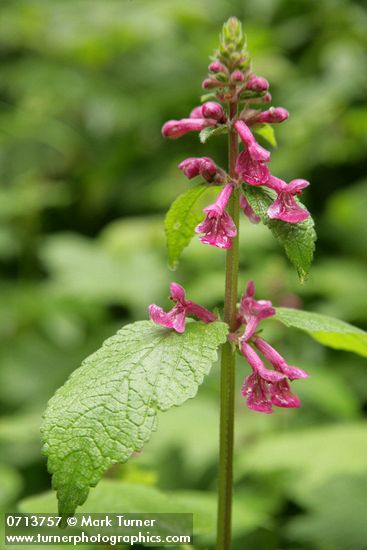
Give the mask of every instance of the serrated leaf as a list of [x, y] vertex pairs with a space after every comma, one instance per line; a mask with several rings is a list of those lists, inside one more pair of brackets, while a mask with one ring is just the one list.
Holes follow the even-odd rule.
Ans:
[[293, 224], [277, 220], [270, 219], [267, 214], [268, 207], [271, 205], [275, 198], [274, 192], [261, 188], [248, 185], [244, 185], [243, 190], [247, 199], [254, 211], [269, 228], [277, 240], [282, 244], [289, 259], [295, 267], [301, 282], [304, 282], [307, 278], [312, 261], [315, 248], [315, 242], [317, 238], [314, 228], [314, 222], [311, 216], [301, 223]]
[[99, 350], [85, 360], [49, 402], [44, 418], [42, 429], [45, 453], [48, 457], [48, 467], [53, 476], [53, 487], [57, 490], [60, 514], [72, 514], [78, 506], [86, 500], [90, 487], [96, 485], [104, 473], [112, 464], [125, 462], [134, 451], [141, 450], [157, 426], [157, 410], [164, 411], [195, 396], [200, 385], [217, 357], [217, 347], [226, 340], [227, 325], [221, 322], [206, 324], [199, 322], [188, 322], [184, 335], [157, 326], [150, 321], [141, 321], [126, 326], [115, 335], [107, 340]]
[[190, 242], [195, 233], [195, 228], [203, 218], [203, 214], [199, 206], [199, 200], [205, 192], [212, 188], [202, 184], [190, 189], [185, 193], [179, 196], [172, 204], [166, 216], [164, 224], [167, 242], [168, 258], [168, 264], [171, 269], [175, 269], [183, 250]]
[[276, 318], [288, 327], [292, 327], [297, 328], [306, 332], [323, 345], [334, 348], [353, 352], [363, 356], [367, 356], [367, 332], [364, 331], [350, 324], [335, 318], [317, 313], [289, 308], [280, 307], [276, 309]]
[[208, 140], [211, 137], [224, 134], [228, 132], [228, 128], [226, 124], [225, 124], [214, 127], [207, 127], [200, 131], [199, 136], [201, 143], [205, 144]]
[[269, 144], [273, 147], [277, 147], [277, 142], [276, 140], [274, 128], [269, 124], [261, 124], [263, 125], [256, 126], [253, 128], [254, 132], [262, 137]]

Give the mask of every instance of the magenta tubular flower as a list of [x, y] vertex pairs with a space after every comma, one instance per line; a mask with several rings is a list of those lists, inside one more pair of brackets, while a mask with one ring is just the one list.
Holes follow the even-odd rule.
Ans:
[[294, 394], [291, 391], [288, 381], [285, 379], [278, 382], [270, 385], [269, 390], [271, 398], [271, 403], [276, 406], [286, 408], [297, 408], [301, 406], [301, 403], [298, 397]]
[[225, 210], [233, 188], [231, 184], [227, 184], [223, 189], [218, 197], [217, 201], [203, 210], [207, 214], [203, 222], [198, 225], [195, 230], [197, 233], [201, 233], [205, 234], [199, 239], [203, 243], [225, 249], [232, 247], [232, 240], [237, 234], [236, 226], [231, 217]]
[[246, 292], [241, 298], [238, 314], [238, 322], [241, 324], [246, 324], [245, 332], [241, 338], [241, 340], [247, 341], [251, 339], [255, 332], [260, 321], [271, 316], [275, 315], [275, 310], [272, 306], [271, 301], [263, 300], [254, 300], [255, 288], [253, 281], [249, 281], [246, 290]]
[[300, 406], [300, 401], [298, 397], [291, 392], [290, 387], [285, 375], [279, 372], [266, 369], [263, 363], [249, 344], [242, 341], [239, 348], [254, 372], [248, 377], [247, 377], [242, 388], [242, 395], [248, 399], [246, 403], [249, 408], [258, 412], [263, 412], [268, 413], [272, 412], [272, 405], [288, 408], [296, 408]]
[[270, 176], [270, 172], [266, 162], [256, 161], [252, 158], [247, 150], [241, 152], [237, 158], [236, 165], [236, 172], [241, 179], [251, 185], [264, 185], [268, 180]]
[[269, 87], [269, 83], [265, 78], [257, 76], [258, 75], [252, 74], [251, 74], [246, 84], [246, 89], [248, 90], [260, 92], [265, 91], [267, 91]]
[[257, 348], [264, 356], [273, 366], [276, 370], [282, 373], [286, 376], [291, 380], [300, 379], [309, 377], [309, 374], [303, 370], [297, 367], [288, 365], [284, 358], [269, 344], [266, 341], [259, 337], [254, 338], [254, 343]]
[[268, 386], [266, 382], [257, 374], [253, 373], [245, 379], [244, 383], [241, 390], [241, 394], [246, 398], [246, 404], [248, 408], [255, 411], [269, 414], [273, 412], [272, 404], [268, 396]]
[[213, 160], [207, 157], [191, 157], [181, 162], [178, 166], [189, 180], [199, 175], [201, 175], [205, 180], [209, 182], [218, 181], [218, 182], [224, 178], [224, 174], [222, 170], [217, 167]]
[[298, 205], [293, 196], [300, 194], [302, 190], [309, 185], [308, 181], [300, 179], [293, 180], [288, 184], [282, 180], [271, 175], [269, 179], [266, 183], [267, 187], [274, 189], [277, 193], [277, 198], [269, 208], [267, 212], [270, 219], [278, 219], [290, 223], [298, 223], [303, 221], [310, 216], [309, 212]]
[[261, 221], [260, 217], [256, 215], [249, 203], [244, 195], [240, 195], [240, 207], [243, 211], [246, 216], [247, 216], [251, 223], [257, 224]]
[[270, 152], [265, 149], [258, 144], [255, 139], [251, 131], [244, 121], [238, 120], [234, 123], [234, 127], [247, 149], [247, 151], [253, 161], [262, 162], [269, 162], [270, 158]]
[[257, 373], [261, 378], [267, 382], [272, 383], [279, 382], [287, 377], [283, 374], [274, 370], [270, 370], [266, 368], [263, 362], [252, 347], [246, 342], [241, 340], [240, 345], [240, 350], [243, 355], [252, 369], [254, 373]]
[[170, 288], [170, 299], [177, 303], [169, 312], [165, 312], [162, 308], [154, 304], [149, 305], [149, 315], [151, 320], [155, 323], [164, 327], [176, 330], [179, 333], [183, 333], [185, 329], [185, 320], [187, 315], [194, 315], [204, 322], [209, 323], [216, 320], [216, 316], [205, 308], [191, 301], [186, 300], [185, 292], [182, 286], [176, 283], [171, 283]]
[[202, 105], [201, 110], [203, 117], [209, 119], [213, 119], [219, 122], [219, 123], [223, 123], [226, 122], [227, 118], [222, 106], [219, 103], [215, 102], [207, 102]]
[[165, 123], [162, 129], [162, 135], [171, 139], [176, 139], [192, 131], [200, 131], [209, 126], [215, 126], [217, 123], [217, 121], [213, 119], [201, 118], [195, 118], [186, 118], [178, 120], [171, 120]]

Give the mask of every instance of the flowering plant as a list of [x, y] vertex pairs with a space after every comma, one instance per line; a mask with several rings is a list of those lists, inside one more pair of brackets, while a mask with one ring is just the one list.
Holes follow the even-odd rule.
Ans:
[[[171, 282], [170, 297], [174, 304], [168, 312], [155, 303], [149, 306], [150, 320], [127, 325], [106, 341], [100, 349], [87, 358], [49, 402], [42, 428], [45, 452], [58, 496], [60, 513], [66, 517], [87, 499], [89, 488], [96, 485], [106, 470], [115, 463], [124, 462], [136, 451], [141, 450], [157, 426], [157, 413], [194, 397], [221, 349], [220, 454], [218, 484], [218, 550], [229, 550], [231, 542], [232, 467], [236, 353], [242, 354], [252, 371], [244, 379], [241, 392], [248, 409], [263, 413], [273, 413], [273, 407], [298, 408], [301, 400], [291, 391], [290, 382], [309, 377], [305, 371], [288, 363], [260, 334], [261, 323], [266, 319], [273, 318], [307, 332], [322, 343], [340, 349], [359, 351], [365, 343], [365, 333], [341, 321], [317, 314], [284, 308], [274, 308], [270, 301], [255, 299], [255, 284], [250, 280], [238, 304], [239, 219], [241, 210], [252, 223], [264, 223], [284, 247], [288, 257], [295, 267], [302, 282], [306, 279], [312, 259], [316, 237], [312, 217], [297, 198], [310, 183], [302, 179], [295, 179], [288, 183], [273, 175], [269, 166], [271, 154], [258, 140], [274, 143], [273, 125], [287, 121], [288, 113], [283, 107], [269, 107], [271, 97], [267, 80], [253, 72], [241, 26], [237, 18], [230, 18], [223, 28], [218, 49], [213, 56], [203, 88], [209, 92], [203, 97], [203, 104], [194, 108], [186, 119], [166, 121], [162, 129], [163, 137], [177, 139], [190, 132], [199, 132], [201, 141], [222, 134], [228, 134], [228, 171], [208, 157], [190, 157], [180, 163], [179, 168], [189, 180], [199, 177], [204, 181], [189, 189], [174, 202], [165, 219], [169, 262], [172, 268], [176, 266], [182, 252], [196, 232], [202, 244], [226, 250], [225, 296], [223, 317], [188, 299], [182, 285]], [[199, 200], [209, 191], [218, 193], [215, 202], [205, 207], [203, 213], [197, 211]]]

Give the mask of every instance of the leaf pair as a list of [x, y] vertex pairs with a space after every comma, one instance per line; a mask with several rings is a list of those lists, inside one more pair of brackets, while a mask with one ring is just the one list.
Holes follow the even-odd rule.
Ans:
[[[269, 228], [275, 237], [283, 246], [288, 257], [295, 267], [302, 283], [306, 280], [312, 261], [315, 247], [316, 235], [312, 218], [310, 217], [302, 223], [292, 224], [277, 220], [271, 220], [267, 215], [267, 211], [274, 198], [268, 191], [262, 188], [244, 185], [244, 193], [253, 210]], [[168, 257], [169, 266], [174, 269], [177, 265], [183, 250], [190, 242], [194, 234], [196, 225], [201, 221], [203, 216], [199, 209], [200, 201], [206, 191], [213, 189], [203, 183], [181, 195], [175, 200], [167, 214], [165, 221], [165, 229], [167, 241]]]

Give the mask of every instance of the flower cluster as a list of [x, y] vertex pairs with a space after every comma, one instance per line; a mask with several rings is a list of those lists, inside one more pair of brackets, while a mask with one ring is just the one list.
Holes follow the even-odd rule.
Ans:
[[[242, 394], [246, 399], [247, 408], [260, 412], [271, 413], [273, 406], [292, 408], [301, 406], [299, 398], [291, 392], [289, 381], [302, 378], [307, 378], [308, 374], [300, 368], [288, 365], [284, 358], [269, 344], [258, 335], [257, 331], [260, 321], [276, 314], [271, 301], [263, 300], [256, 300], [254, 283], [250, 281], [244, 294], [241, 299], [237, 316], [238, 328], [236, 332], [230, 335], [230, 339], [237, 344], [240, 351], [252, 369], [252, 374], [245, 379], [242, 388]], [[254, 346], [272, 366], [275, 370], [267, 369], [263, 361], [256, 352]]]
[[[252, 374], [246, 377], [243, 384], [241, 393], [246, 399], [246, 403], [249, 409], [260, 412], [271, 413], [273, 406], [289, 408], [295, 408], [300, 406], [300, 399], [291, 392], [289, 381], [304, 378], [309, 376], [304, 370], [287, 364], [285, 360], [272, 346], [258, 335], [258, 326], [261, 321], [276, 314], [271, 301], [263, 300], [256, 300], [254, 283], [250, 281], [245, 292], [241, 298], [237, 314], [237, 330], [229, 335], [229, 340], [236, 345], [252, 369]], [[170, 299], [176, 304], [169, 312], [165, 312], [162, 308], [154, 304], [149, 306], [150, 319], [157, 324], [174, 330], [179, 333], [184, 333], [186, 317], [193, 315], [205, 323], [210, 323], [217, 319], [216, 315], [200, 305], [186, 299], [184, 288], [175, 282], [170, 284]], [[269, 370], [256, 352], [254, 348], [273, 366], [274, 370]]]
[[[264, 124], [276, 124], [287, 120], [289, 114], [283, 107], [272, 107], [262, 110], [263, 106], [271, 101], [268, 80], [251, 72], [249, 59], [244, 49], [243, 35], [238, 31], [235, 21], [230, 20], [221, 37], [220, 47], [209, 66], [209, 77], [204, 80], [203, 88], [211, 91], [210, 100], [192, 110], [188, 118], [168, 121], [162, 128], [162, 135], [173, 140], [193, 131], [201, 131], [207, 128], [227, 127], [227, 131], [235, 131], [243, 144], [243, 149], [238, 155], [234, 174], [229, 175], [208, 158], [189, 158], [180, 163], [179, 167], [189, 179], [199, 175], [212, 184], [225, 186], [215, 204], [204, 209], [205, 219], [197, 228], [197, 232], [205, 234], [201, 237], [201, 242], [221, 248], [229, 248], [237, 232], [232, 219], [226, 211], [226, 206], [232, 190], [243, 185], [258, 186], [266, 186], [274, 195], [274, 201], [267, 210], [268, 217], [293, 224], [304, 221], [310, 214], [295, 199], [309, 183], [304, 180], [295, 179], [288, 184], [284, 181], [271, 175], [269, 168], [270, 152], [262, 147], [256, 140], [252, 130], [256, 130]], [[224, 110], [220, 102], [230, 104], [243, 102], [244, 108], [231, 119]], [[254, 223], [260, 221], [244, 197], [241, 200], [241, 206], [246, 216]]]

